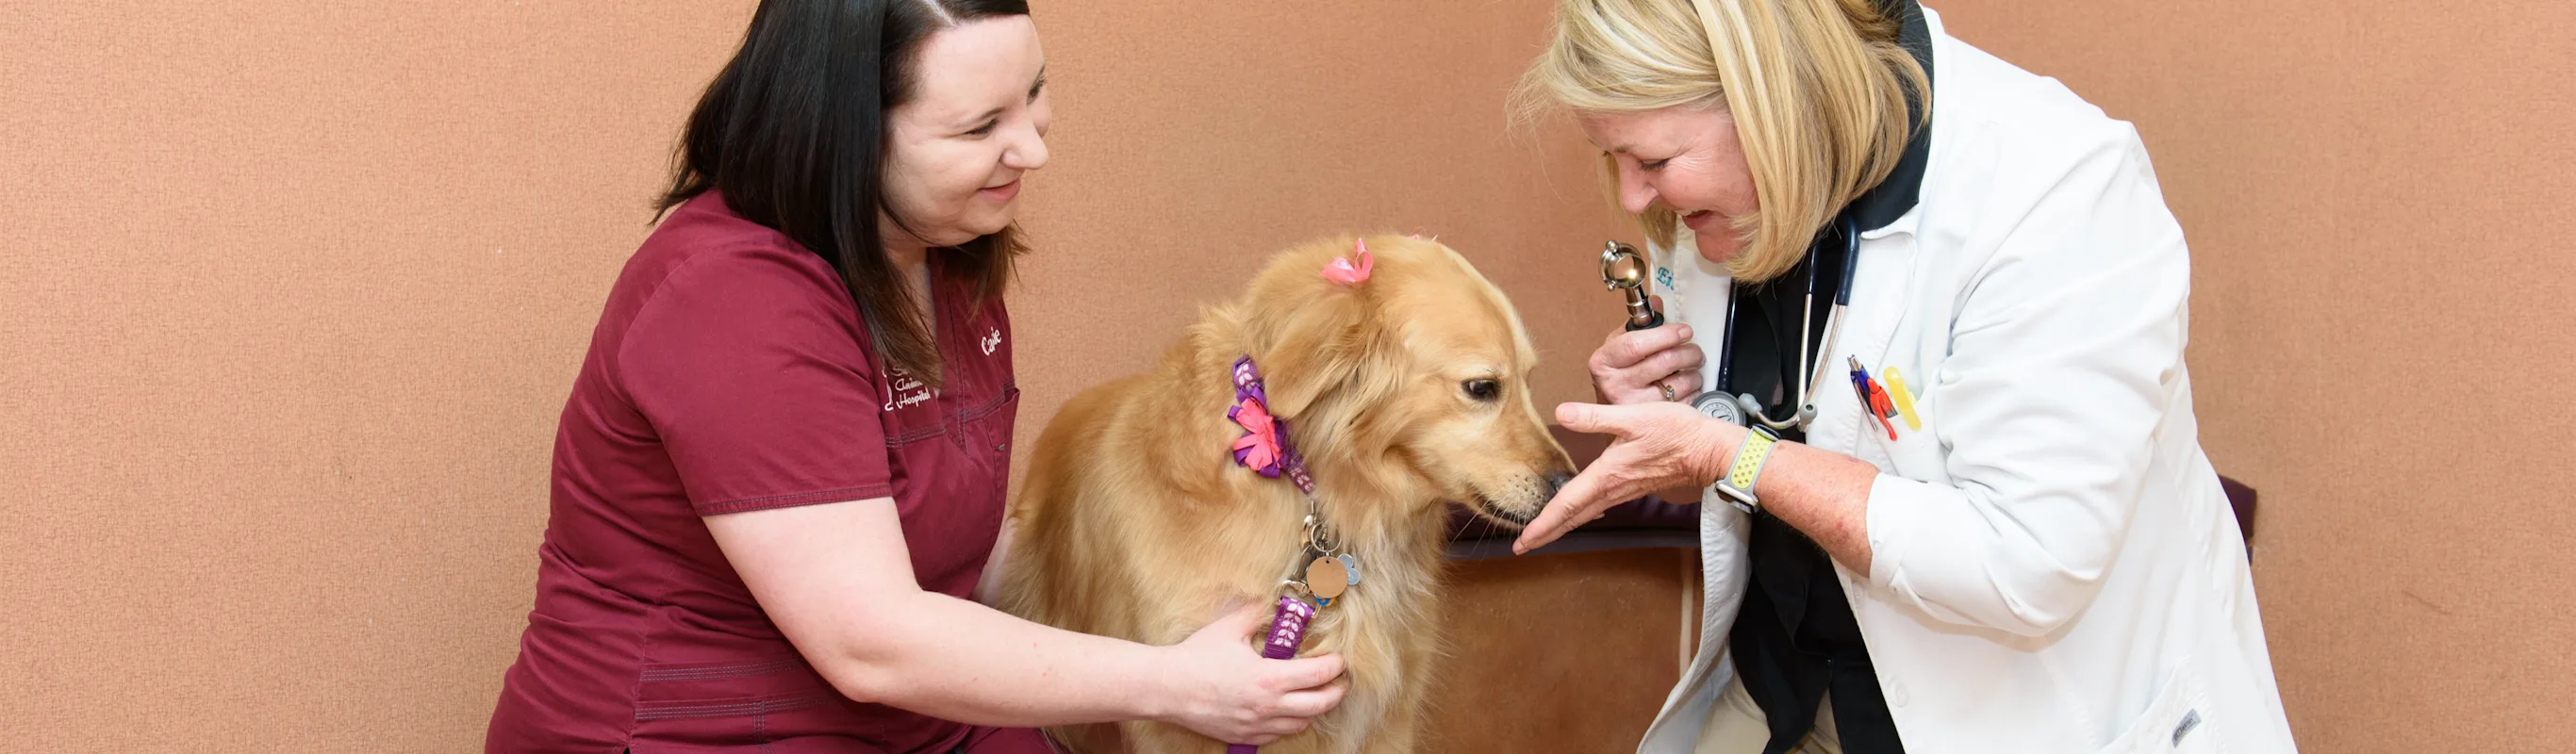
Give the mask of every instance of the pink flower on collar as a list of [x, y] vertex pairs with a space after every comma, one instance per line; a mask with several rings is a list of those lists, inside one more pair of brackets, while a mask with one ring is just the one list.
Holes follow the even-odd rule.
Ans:
[[1229, 417], [1248, 432], [1233, 443], [1232, 448], [1235, 461], [1266, 477], [1278, 477], [1282, 450], [1277, 422], [1259, 400], [1247, 397], [1229, 411]]

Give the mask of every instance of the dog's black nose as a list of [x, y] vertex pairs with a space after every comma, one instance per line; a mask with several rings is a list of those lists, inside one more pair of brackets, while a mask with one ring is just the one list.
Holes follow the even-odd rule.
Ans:
[[1561, 489], [1573, 478], [1573, 474], [1569, 472], [1558, 471], [1547, 473], [1544, 477], [1545, 498], [1552, 500]]

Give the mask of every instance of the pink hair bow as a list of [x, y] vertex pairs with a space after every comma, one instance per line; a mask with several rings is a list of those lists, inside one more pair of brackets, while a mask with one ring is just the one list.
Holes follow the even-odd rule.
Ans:
[[1337, 257], [1325, 267], [1321, 274], [1324, 279], [1343, 286], [1356, 286], [1368, 280], [1373, 268], [1373, 257], [1365, 246], [1365, 239], [1356, 242], [1355, 262], [1350, 258]]

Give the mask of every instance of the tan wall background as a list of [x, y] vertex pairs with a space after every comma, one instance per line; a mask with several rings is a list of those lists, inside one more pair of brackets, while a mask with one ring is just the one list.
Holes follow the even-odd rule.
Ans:
[[[436, 4], [104, 1], [0, 6], [0, 373], [0, 679], [0, 738], [25, 751], [189, 750], [454, 751], [474, 748], [530, 598], [553, 422], [613, 272], [647, 231], [647, 208], [684, 110], [736, 41], [752, 3], [486, 2]], [[2567, 13], [2549, 3], [1962, 2], [1944, 4], [1954, 31], [2139, 123], [2198, 255], [2194, 362], [2211, 453], [2265, 493], [2257, 573], [2285, 696], [2308, 751], [2543, 750], [2576, 735], [2562, 709], [2576, 619], [2562, 609], [2576, 562], [2555, 539], [2574, 529], [2563, 376], [2575, 264], [2554, 241], [2576, 228], [2560, 209], [2576, 54]], [[1501, 94], [1540, 38], [1544, 2], [1183, 3], [1041, 2], [1057, 100], [1056, 163], [1032, 182], [1029, 221], [1042, 249], [1014, 298], [1031, 432], [1074, 387], [1139, 367], [1201, 303], [1226, 296], [1270, 248], [1344, 228], [1439, 232], [1516, 296], [1547, 354], [1543, 398], [1580, 395], [1579, 361], [1614, 311], [1591, 279], [1589, 252], [1621, 227], [1600, 208], [1580, 141], [1560, 128], [1507, 137]]]

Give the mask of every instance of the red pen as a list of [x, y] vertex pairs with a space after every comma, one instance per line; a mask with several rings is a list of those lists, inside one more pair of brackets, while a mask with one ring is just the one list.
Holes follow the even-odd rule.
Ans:
[[1881, 386], [1873, 380], [1868, 386], [1870, 393], [1870, 405], [1873, 414], [1888, 431], [1890, 441], [1898, 439], [1897, 431], [1894, 427], [1892, 420], [1896, 415], [1891, 398]]

